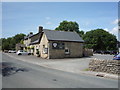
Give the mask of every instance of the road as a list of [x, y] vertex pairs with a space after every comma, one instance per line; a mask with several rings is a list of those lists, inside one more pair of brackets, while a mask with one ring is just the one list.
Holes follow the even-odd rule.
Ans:
[[7, 65], [15, 68], [10, 70], [6, 70], [6, 71], [10, 71], [10, 73], [6, 74], [2, 77], [2, 87], [5, 88], [118, 88], [118, 80], [110, 79], [99, 77], [92, 76], [81, 74], [77, 74], [61, 71], [47, 68], [25, 62], [12, 58], [4, 54], [2, 56], [2, 61], [7, 64], [9, 64]]

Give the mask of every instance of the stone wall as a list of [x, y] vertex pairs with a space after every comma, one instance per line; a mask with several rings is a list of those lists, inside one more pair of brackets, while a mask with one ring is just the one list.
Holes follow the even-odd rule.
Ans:
[[[57, 41], [55, 42], [60, 42], [64, 43], [64, 49], [52, 49], [52, 43], [56, 41], [50, 41], [49, 44], [49, 59], [53, 59], [66, 58], [71, 58], [69, 57], [73, 58], [82, 57], [83, 55], [83, 43], [77, 42], [69, 42], [61, 41]], [[70, 54], [65, 54], [65, 50], [66, 48], [69, 49]]]
[[114, 74], [120, 74], [119, 69], [120, 71], [120, 61], [118, 60], [103, 60], [95, 59], [91, 59], [89, 65], [89, 67], [90, 71], [103, 72]]
[[28, 39], [23, 41], [26, 46], [30, 46], [29, 45], [31, 41], [31, 39]]
[[40, 42], [40, 56], [43, 58], [48, 58], [49, 52], [47, 50], [47, 53], [42, 53], [44, 52], [44, 48], [49, 48], [49, 45], [48, 40], [45, 34], [43, 34], [43, 35]]
[[86, 49], [86, 47], [83, 51], [83, 56], [93, 56], [93, 49]]

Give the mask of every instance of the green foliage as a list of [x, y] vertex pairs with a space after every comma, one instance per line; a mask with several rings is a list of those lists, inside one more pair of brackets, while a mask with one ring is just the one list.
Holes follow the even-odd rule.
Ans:
[[79, 36], [82, 37], [83, 37], [84, 33], [84, 31], [82, 30], [78, 32]]
[[74, 32], [74, 31], [78, 33], [80, 37], [81, 35], [81, 38], [84, 34], [84, 31], [79, 31], [79, 26], [77, 22], [68, 21], [65, 21], [61, 22], [59, 26], [56, 28], [55, 29], [55, 30], [62, 31], [69, 31]]
[[91, 69], [87, 68], [82, 71], [91, 71], [89, 70]]
[[24, 44], [23, 38], [20, 42], [22, 44]]
[[30, 46], [27, 46], [27, 49], [30, 49]]
[[97, 30], [93, 30], [86, 32], [87, 33], [83, 35], [83, 39], [85, 40], [85, 47], [87, 48], [91, 48], [95, 50], [93, 51], [98, 50], [116, 50], [116, 46], [117, 42], [116, 36], [111, 34], [108, 32], [102, 29], [95, 29]]
[[23, 33], [19, 34], [18, 34], [13, 37], [15, 41], [15, 43], [20, 43], [20, 41], [24, 38], [25, 34], [21, 34]]
[[15, 45], [18, 43], [23, 42], [21, 40], [24, 38], [25, 34], [21, 34], [23, 33], [19, 34], [18, 34], [12, 37], [6, 38], [8, 39], [4, 38], [1, 38], [0, 41], [2, 42], [1, 47], [2, 45], [2, 50], [14, 50], [15, 49]]
[[31, 46], [31, 49], [34, 49], [34, 46]]
[[54, 30], [67, 31], [71, 31], [74, 32], [72, 31], [79, 32], [79, 26], [77, 22], [71, 22], [73, 21], [67, 22], [69, 21], [64, 21], [60, 23], [60, 25]]

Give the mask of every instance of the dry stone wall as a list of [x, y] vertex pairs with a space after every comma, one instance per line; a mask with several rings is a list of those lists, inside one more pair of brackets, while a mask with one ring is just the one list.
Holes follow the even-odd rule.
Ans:
[[83, 51], [83, 56], [93, 56], [93, 49], [86, 49], [86, 47]]
[[95, 59], [91, 59], [89, 65], [89, 67], [90, 71], [103, 72], [114, 74], [119, 74], [120, 76], [120, 61], [118, 60], [105, 60]]

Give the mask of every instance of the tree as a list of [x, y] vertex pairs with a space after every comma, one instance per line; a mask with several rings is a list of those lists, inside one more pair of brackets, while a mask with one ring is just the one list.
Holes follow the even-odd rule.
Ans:
[[79, 36], [82, 37], [83, 37], [84, 33], [84, 31], [82, 30], [78, 32]]
[[84, 35], [84, 31], [80, 30], [82, 31], [79, 30], [79, 24], [77, 22], [67, 21], [62, 21], [58, 27], [56, 28], [55, 29], [55, 30], [62, 31], [66, 31], [77, 32], [79, 35], [80, 36], [82, 37]]
[[24, 44], [24, 40], [23, 39], [19, 42], [22, 44]]
[[19, 33], [21, 34], [18, 34], [13, 37], [15, 41], [15, 43], [20, 43], [21, 40], [24, 39], [25, 34]]
[[74, 32], [72, 31], [79, 32], [79, 26], [77, 22], [71, 22], [73, 21], [67, 22], [69, 21], [64, 21], [60, 23], [60, 25], [54, 30], [67, 31], [71, 31]]
[[23, 33], [19, 34], [18, 34], [12, 37], [10, 37], [6, 39], [7, 38], [2, 38], [0, 39], [2, 43], [2, 50], [8, 50], [13, 49], [11, 50], [15, 49], [15, 45], [18, 43], [22, 42], [22, 41], [24, 38], [25, 34], [21, 34]]
[[7, 39], [3, 38], [1, 39], [2, 41], [2, 50], [9, 50], [9, 41], [8, 43]]
[[111, 34], [108, 32], [102, 29], [95, 29], [97, 30], [93, 30], [86, 32], [87, 33], [83, 35], [83, 39], [85, 40], [85, 47], [87, 48], [91, 48], [95, 50], [93, 51], [98, 50], [116, 50], [116, 48], [117, 40], [115, 35]]

